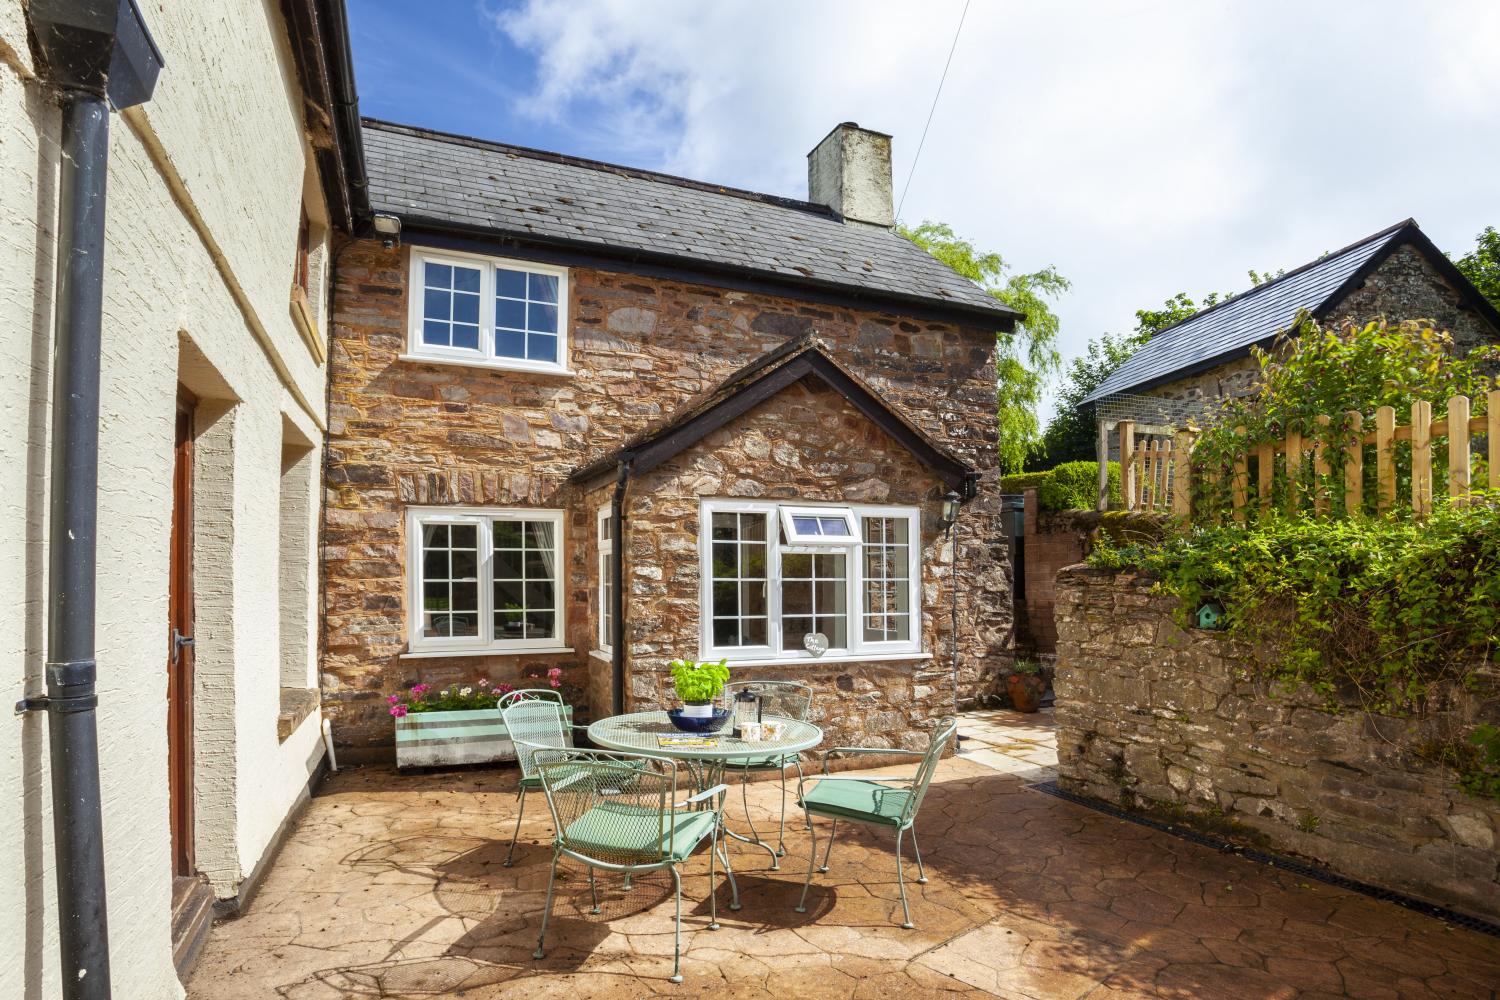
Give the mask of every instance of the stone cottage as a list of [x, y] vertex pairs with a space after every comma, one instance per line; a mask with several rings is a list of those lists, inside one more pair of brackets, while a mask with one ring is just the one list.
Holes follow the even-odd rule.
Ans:
[[1259, 370], [1251, 349], [1269, 347], [1303, 309], [1320, 322], [1429, 319], [1452, 334], [1456, 347], [1463, 349], [1500, 341], [1500, 312], [1466, 279], [1410, 218], [1201, 311], [1155, 335], [1081, 402], [1094, 408], [1100, 428], [1100, 449], [1109, 449], [1110, 433], [1122, 418], [1136, 422], [1136, 431], [1170, 433], [1181, 422], [1198, 416], [1215, 400], [1251, 393]]
[[[362, 212], [347, 180], [358, 175], [358, 117], [340, 116], [353, 92], [342, 3], [332, 0], [168, 3], [0, 1], [0, 409], [9, 420], [0, 442], [0, 641], [10, 705], [26, 698], [27, 712], [7, 714], [0, 764], [0, 864], [8, 875], [0, 885], [0, 998], [120, 996], [172, 1000], [213, 917], [232, 914], [255, 889], [325, 762], [317, 689], [317, 505], [324, 430], [329, 239]], [[97, 490], [69, 490], [52, 454], [97, 430]], [[90, 351], [60, 349], [83, 315], [91, 316], [98, 391], [69, 382], [90, 366]], [[124, 53], [153, 54], [163, 65], [153, 92], [136, 73]], [[96, 211], [73, 211], [81, 173], [105, 188]], [[78, 307], [76, 269], [94, 263], [99, 297]], [[92, 571], [57, 572], [68, 551], [93, 549]], [[97, 698], [65, 696], [86, 669], [97, 672]], [[97, 740], [64, 740], [77, 718], [96, 717]], [[59, 636], [91, 636], [86, 656], [70, 657]], [[75, 239], [83, 216], [99, 221], [98, 241]], [[79, 584], [59, 597], [62, 578]]]
[[412, 682], [526, 681], [554, 668], [594, 717], [671, 702], [667, 665], [673, 658], [727, 659], [736, 676], [799, 678], [817, 687], [814, 711], [836, 742], [916, 743], [927, 723], [962, 701], [1010, 646], [1009, 553], [998, 521], [995, 341], [1016, 319], [1012, 311], [892, 231], [890, 137], [844, 123], [810, 153], [808, 200], [781, 198], [524, 148], [367, 120], [364, 137], [376, 234], [339, 249], [336, 266], [326, 495], [324, 704], [341, 744], [382, 749], [393, 741], [385, 697]]

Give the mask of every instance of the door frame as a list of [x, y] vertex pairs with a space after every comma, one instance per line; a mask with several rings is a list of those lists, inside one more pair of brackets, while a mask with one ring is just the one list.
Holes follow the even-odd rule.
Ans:
[[175, 435], [173, 468], [167, 636], [167, 714], [169, 817], [173, 876], [196, 875], [194, 844], [194, 742], [193, 733], [194, 647], [177, 641], [178, 633], [191, 640], [194, 634], [193, 569], [193, 449], [195, 397], [179, 387], [175, 413]]

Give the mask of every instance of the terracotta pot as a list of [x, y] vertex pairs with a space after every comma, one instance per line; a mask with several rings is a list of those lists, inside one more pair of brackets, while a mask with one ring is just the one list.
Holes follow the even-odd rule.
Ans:
[[1038, 710], [1045, 691], [1045, 680], [1037, 675], [1028, 675], [1012, 674], [1007, 679], [1007, 690], [1013, 707], [1019, 712], [1032, 713]]

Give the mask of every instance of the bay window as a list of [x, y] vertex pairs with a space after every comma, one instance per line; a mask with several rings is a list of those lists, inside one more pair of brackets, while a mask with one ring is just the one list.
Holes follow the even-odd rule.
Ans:
[[919, 585], [919, 512], [916, 508], [855, 505], [774, 504], [755, 501], [711, 500], [702, 503], [700, 549], [702, 568], [702, 653], [705, 658], [800, 660], [826, 654], [847, 656], [916, 653], [921, 651], [917, 600]]
[[408, 358], [521, 370], [567, 372], [567, 269], [532, 262], [414, 249], [411, 255]]
[[460, 508], [412, 508], [408, 510], [408, 563], [410, 570], [409, 648], [414, 652], [450, 651], [455, 655], [554, 648], [562, 646], [563, 608], [559, 571], [562, 542], [562, 512], [541, 510]]

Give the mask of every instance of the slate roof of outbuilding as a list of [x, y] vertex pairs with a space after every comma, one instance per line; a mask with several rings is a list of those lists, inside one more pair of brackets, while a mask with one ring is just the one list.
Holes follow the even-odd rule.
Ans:
[[905, 301], [936, 305], [1008, 328], [1018, 314], [921, 249], [889, 230], [845, 222], [824, 206], [610, 164], [364, 118], [364, 145], [372, 210], [401, 216], [405, 227], [454, 228], [589, 253], [681, 262], [729, 273], [894, 302]]
[[1193, 374], [1249, 353], [1251, 346], [1267, 344], [1289, 327], [1299, 311], [1305, 309], [1321, 322], [1395, 247], [1412, 242], [1469, 303], [1500, 330], [1500, 319], [1494, 309], [1431, 242], [1410, 218], [1198, 313], [1156, 334], [1081, 402], [1087, 403], [1122, 393], [1137, 392]]

